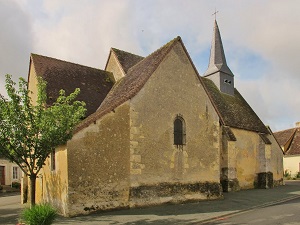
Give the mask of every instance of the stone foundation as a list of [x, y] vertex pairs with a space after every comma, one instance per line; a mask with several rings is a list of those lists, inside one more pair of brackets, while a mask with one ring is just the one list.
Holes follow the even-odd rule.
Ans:
[[206, 182], [202, 183], [201, 182], [197, 183], [190, 183], [186, 184], [180, 183], [162, 183], [155, 185], [143, 185], [136, 187], [131, 187], [130, 192], [130, 207], [137, 207], [144, 206], [157, 205], [167, 203], [180, 203], [189, 201], [193, 201], [222, 198], [223, 197], [221, 185], [215, 182]]
[[256, 181], [254, 186], [257, 188], [266, 189], [275, 187], [274, 186], [273, 173], [271, 172], [261, 172], [263, 173], [258, 173], [257, 176], [257, 181]]
[[239, 183], [238, 179], [234, 178], [236, 179], [225, 179], [221, 180], [221, 184], [222, 186], [223, 192], [227, 192], [238, 191], [241, 189]]
[[276, 187], [283, 185], [284, 185], [284, 183], [283, 178], [278, 180], [273, 180], [273, 186]]

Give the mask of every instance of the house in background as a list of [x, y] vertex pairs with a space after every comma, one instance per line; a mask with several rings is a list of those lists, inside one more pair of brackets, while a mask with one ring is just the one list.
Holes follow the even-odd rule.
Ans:
[[300, 171], [300, 122], [297, 122], [295, 127], [274, 133], [275, 136], [282, 148], [284, 152], [283, 164], [284, 166], [284, 171], [289, 173], [293, 177], [297, 176]]
[[10, 185], [13, 183], [11, 182], [16, 182], [20, 183], [21, 181], [21, 174], [22, 174], [20, 169], [15, 163], [11, 163], [10, 161], [3, 158], [0, 158], [0, 185]]
[[54, 205], [66, 216], [90, 213], [91, 211], [144, 206], [221, 198], [223, 191], [233, 191], [252, 188], [270, 188], [282, 184], [283, 179], [282, 152], [270, 129], [266, 127], [234, 86], [234, 75], [227, 65], [218, 25], [215, 21], [209, 68], [203, 77], [199, 75], [180, 37], [175, 38], [148, 56], [144, 57], [113, 48], [109, 54], [105, 70], [99, 70], [60, 60], [38, 55], [31, 55], [28, 79], [32, 100], [36, 100], [36, 87], [37, 75], [42, 77], [48, 82], [47, 91], [50, 103], [60, 89], [65, 89], [67, 94], [78, 87], [82, 89], [78, 100], [87, 101], [88, 112], [87, 118], [78, 125], [71, 140], [64, 145], [56, 148], [47, 161], [37, 181], [37, 201], [47, 201]]

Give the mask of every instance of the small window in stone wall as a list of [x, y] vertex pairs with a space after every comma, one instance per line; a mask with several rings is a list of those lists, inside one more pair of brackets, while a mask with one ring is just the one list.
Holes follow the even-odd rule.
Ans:
[[181, 145], [185, 145], [186, 141], [185, 124], [185, 122], [182, 116], [181, 115], [177, 115], [174, 121], [174, 145], [180, 146]]
[[55, 154], [55, 150], [53, 150], [50, 155], [50, 160], [51, 160], [50, 164], [51, 168], [51, 171], [54, 171], [56, 168], [56, 162], [55, 164], [56, 159]]

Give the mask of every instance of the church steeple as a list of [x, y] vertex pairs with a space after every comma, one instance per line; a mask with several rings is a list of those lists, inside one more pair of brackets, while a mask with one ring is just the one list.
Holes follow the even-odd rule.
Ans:
[[216, 20], [215, 19], [214, 28], [213, 39], [212, 41], [210, 57], [209, 65], [207, 70], [204, 74], [204, 77], [206, 77], [214, 81], [214, 82], [217, 86], [221, 92], [223, 92], [227, 94], [234, 95], [234, 76], [232, 72], [227, 65], [224, 51], [220, 33], [218, 25]]

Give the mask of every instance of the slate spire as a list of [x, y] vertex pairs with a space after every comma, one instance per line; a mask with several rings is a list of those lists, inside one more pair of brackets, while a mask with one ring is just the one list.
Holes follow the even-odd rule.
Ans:
[[214, 82], [222, 93], [223, 91], [224, 93], [233, 95], [234, 93], [234, 87], [233, 82], [234, 82], [233, 78], [234, 76], [232, 72], [229, 68], [226, 61], [224, 50], [220, 33], [218, 25], [216, 20], [215, 19], [214, 25], [214, 29], [212, 42], [210, 55], [210, 59], [208, 68], [204, 74], [204, 77], [206, 77], [214, 81]]

